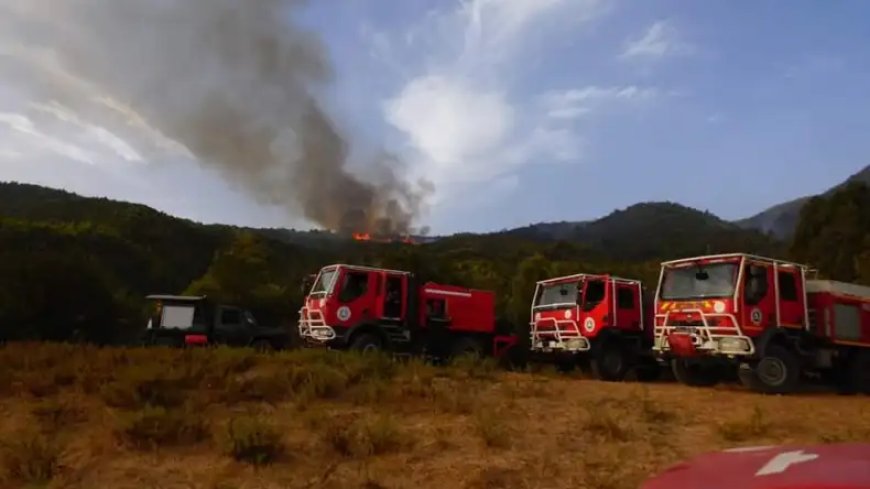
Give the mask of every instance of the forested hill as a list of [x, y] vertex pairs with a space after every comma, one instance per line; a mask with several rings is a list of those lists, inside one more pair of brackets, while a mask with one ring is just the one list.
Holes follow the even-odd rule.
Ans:
[[[741, 227], [769, 232], [783, 239], [790, 239], [797, 229], [802, 209], [813, 197], [803, 197], [776, 205], [753, 216], [736, 222]], [[853, 183], [870, 185], [870, 165], [867, 166], [844, 181], [821, 194], [822, 197], [827, 197]]]
[[[641, 279], [651, 288], [657, 279], [658, 263], [663, 259], [710, 252], [743, 251], [783, 256], [789, 249], [812, 261], [821, 248], [813, 236], [841, 236], [845, 230], [861, 235], [866, 206], [857, 214], [839, 211], [839, 206], [853, 207], [863, 196], [852, 187], [837, 194], [839, 199], [815, 201], [799, 245], [778, 242], [755, 231], [742, 229], [709, 214], [671, 203], [642, 203], [587, 223], [539, 225], [486, 235], [466, 234], [445, 237], [421, 245], [358, 243], [324, 232], [249, 229], [201, 224], [169, 216], [142, 205], [81, 197], [70, 193], [31, 185], [0, 184], [0, 339], [31, 338], [64, 339], [76, 335], [98, 341], [118, 341], [129, 338], [142, 327], [146, 293], [205, 293], [223, 301], [248, 305], [266, 322], [292, 323], [301, 301], [301, 279], [330, 262], [348, 262], [412, 270], [427, 278], [497, 291], [499, 312], [519, 325], [525, 323], [534, 282], [548, 276], [580, 272], [608, 272]], [[830, 270], [842, 275], [862, 276], [854, 256], [865, 254], [866, 244], [842, 252]], [[838, 224], [838, 230], [824, 231], [828, 221]]]

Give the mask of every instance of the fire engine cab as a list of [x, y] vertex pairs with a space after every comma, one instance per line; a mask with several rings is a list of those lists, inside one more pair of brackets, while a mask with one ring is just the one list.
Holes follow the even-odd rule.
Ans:
[[428, 355], [443, 358], [463, 354], [499, 356], [516, 344], [516, 337], [509, 334], [498, 334], [495, 315], [495, 297], [493, 292], [427, 282], [422, 284], [409, 272], [340, 264], [325, 266], [317, 275], [300, 312], [299, 331], [301, 337], [308, 345], [365, 351], [380, 350]]
[[645, 304], [644, 290], [640, 281], [620, 278], [607, 275], [578, 274], [545, 280], [537, 283], [531, 310], [530, 332], [532, 353], [538, 356], [548, 356], [555, 359], [560, 365], [570, 367], [577, 363], [588, 364], [599, 379], [611, 381], [622, 380], [628, 372], [634, 369], [639, 380], [654, 380], [660, 370], [650, 353], [653, 338], [645, 311], [651, 311], [650, 304]]
[[653, 349], [660, 358], [671, 363], [675, 378], [688, 385], [712, 385], [719, 381], [726, 370], [736, 366], [741, 383], [755, 390], [768, 393], [787, 393], [795, 391], [804, 377], [814, 377], [835, 382], [840, 389], [870, 393], [870, 287], [827, 280], [808, 280], [810, 271], [806, 265], [746, 254], [724, 254], [682, 259], [663, 263], [655, 303], [655, 340]]

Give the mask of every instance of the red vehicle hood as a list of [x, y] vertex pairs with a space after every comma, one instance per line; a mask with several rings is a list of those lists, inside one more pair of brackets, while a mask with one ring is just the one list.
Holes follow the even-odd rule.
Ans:
[[640, 489], [860, 489], [870, 489], [870, 444], [855, 444], [773, 446], [769, 447], [740, 448], [705, 454], [672, 467], [645, 482]]

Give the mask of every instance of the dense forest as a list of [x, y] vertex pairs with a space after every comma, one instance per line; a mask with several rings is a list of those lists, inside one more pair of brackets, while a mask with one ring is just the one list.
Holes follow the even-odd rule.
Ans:
[[145, 295], [153, 293], [195, 293], [250, 307], [262, 322], [292, 325], [301, 302], [303, 278], [328, 263], [345, 262], [410, 270], [428, 279], [497, 291], [499, 314], [519, 325], [527, 321], [529, 301], [538, 278], [580, 272], [607, 272], [643, 280], [648, 287], [655, 287], [660, 260], [713, 252], [747, 252], [793, 258], [811, 264], [827, 277], [870, 284], [870, 188], [862, 182], [855, 182], [822, 197], [812, 199], [804, 206], [793, 239], [788, 242], [722, 220], [710, 214], [671, 203], [640, 203], [589, 223], [536, 225], [497, 233], [451, 235], [420, 244], [357, 242], [328, 232], [248, 229], [194, 223], [166, 215], [145, 206], [79, 196], [62, 191], [21, 184], [0, 184], [0, 341], [28, 339], [75, 340], [111, 343], [131, 341], [145, 325]]

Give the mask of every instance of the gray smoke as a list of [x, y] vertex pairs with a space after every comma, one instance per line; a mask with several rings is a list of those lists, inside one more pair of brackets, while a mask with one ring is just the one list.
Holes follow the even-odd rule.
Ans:
[[32, 77], [31, 86], [81, 113], [86, 110], [84, 95], [112, 101], [167, 137], [182, 144], [204, 164], [219, 168], [226, 179], [241, 183], [262, 202], [283, 205], [332, 230], [408, 233], [430, 186], [422, 184], [412, 185], [400, 179], [401, 161], [385, 153], [364, 165], [365, 180], [347, 170], [349, 145], [319, 102], [318, 92], [333, 78], [327, 54], [316, 35], [293, 24], [294, 15], [305, 2], [294, 0], [3, 0], [0, 10], [0, 64], [28, 63], [51, 77]]

